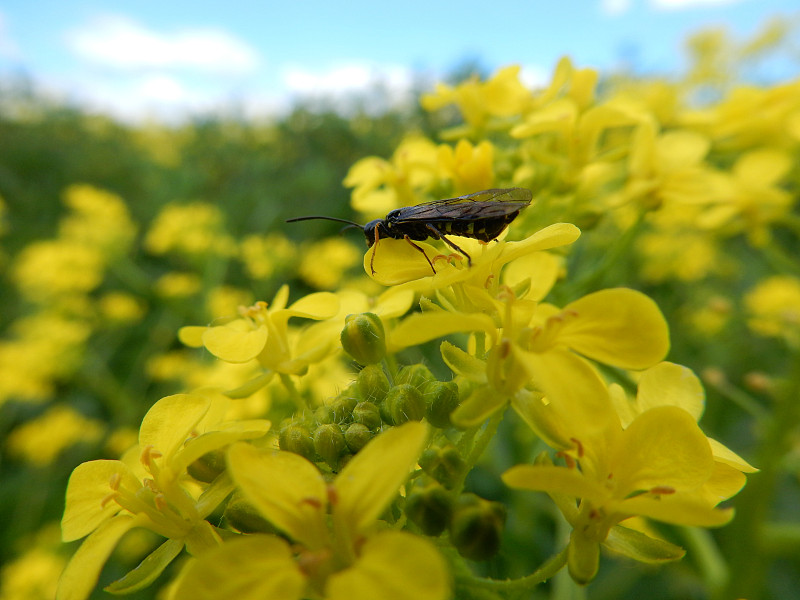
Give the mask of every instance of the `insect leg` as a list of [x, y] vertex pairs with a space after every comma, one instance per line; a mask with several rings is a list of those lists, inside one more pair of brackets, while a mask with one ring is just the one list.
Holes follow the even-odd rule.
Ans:
[[468, 261], [468, 264], [471, 268], [471, 259], [470, 255], [457, 245], [451, 241], [443, 234], [433, 225], [427, 222], [426, 227], [431, 233], [435, 239], [440, 239], [453, 249], [461, 254], [466, 257]]
[[370, 261], [370, 268], [373, 275], [375, 274], [374, 265], [374, 259], [377, 249], [379, 238], [379, 230], [377, 226], [374, 230], [374, 241], [372, 245], [373, 246], [372, 251], [372, 255]]
[[405, 235], [404, 238], [410, 245], [416, 249], [421, 252], [426, 259], [435, 275], [436, 272], [432, 262], [428, 257], [424, 250], [410, 239], [408, 235]]

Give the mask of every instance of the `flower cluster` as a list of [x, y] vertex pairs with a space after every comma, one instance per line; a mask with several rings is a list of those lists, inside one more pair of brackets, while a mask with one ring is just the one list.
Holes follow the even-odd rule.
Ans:
[[[118, 460], [97, 460], [78, 465], [70, 478], [62, 527], [64, 541], [84, 540], [61, 576], [58, 598], [87, 598], [106, 561], [127, 531], [146, 529], [162, 539], [138, 567], [105, 588], [114, 593], [131, 593], [169, 576], [168, 598], [384, 598], [426, 600], [521, 597], [563, 569], [577, 585], [588, 585], [601, 572], [601, 547], [640, 564], [667, 564], [685, 556], [669, 526], [720, 527], [735, 517], [731, 501], [757, 469], [702, 429], [698, 421], [724, 394], [761, 417], [765, 412], [725, 377], [748, 368], [730, 348], [746, 333], [780, 345], [781, 358], [799, 350], [800, 276], [796, 259], [800, 90], [797, 81], [769, 88], [735, 87], [710, 75], [714, 41], [697, 39], [697, 66], [681, 85], [650, 81], [600, 82], [600, 73], [560, 60], [547, 87], [534, 92], [521, 83], [519, 67], [505, 67], [488, 79], [439, 86], [421, 100], [427, 111], [453, 110], [462, 118], [440, 130], [441, 143], [417, 135], [405, 137], [390, 158], [368, 157], [355, 162], [343, 183], [352, 189], [352, 208], [364, 218], [384, 218], [391, 209], [493, 188], [524, 187], [535, 200], [489, 243], [473, 239], [484, 213], [472, 211], [425, 230], [458, 242], [381, 237], [363, 253], [363, 273], [349, 270], [360, 255], [338, 237], [296, 248], [281, 237], [249, 238], [239, 245], [225, 231], [221, 213], [206, 204], [166, 208], [146, 236], [145, 247], [178, 263], [225, 265], [237, 259], [252, 277], [273, 277], [295, 264], [301, 279], [253, 302], [242, 289], [216, 288], [218, 306], [242, 305], [180, 329], [179, 341], [214, 361], [201, 367], [179, 352], [162, 354], [154, 372], [175, 374], [192, 391], [159, 399], [143, 419], [136, 444]], [[85, 275], [68, 281], [78, 295], [94, 288], [102, 255], [64, 251], [46, 260], [40, 248], [16, 269], [23, 289], [41, 289], [32, 265], [58, 259]], [[749, 374], [782, 408], [785, 419], [763, 419], [761, 424], [788, 448], [798, 411], [787, 408], [800, 384], [791, 372], [782, 382]], [[210, 285], [177, 269], [164, 275], [161, 294], [176, 301]], [[98, 247], [119, 248], [127, 237], [65, 224], [63, 236], [87, 235]], [[716, 396], [707, 408], [703, 383], [690, 367], [722, 364], [730, 370], [704, 373]], [[710, 86], [720, 95], [702, 107], [692, 97]], [[530, 515], [558, 532], [545, 544]], [[714, 335], [731, 343], [706, 344]], [[187, 560], [170, 565], [185, 549]]]

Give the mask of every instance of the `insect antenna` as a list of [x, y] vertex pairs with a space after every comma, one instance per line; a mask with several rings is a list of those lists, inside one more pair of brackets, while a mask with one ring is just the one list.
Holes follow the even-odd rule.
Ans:
[[352, 227], [363, 229], [364, 226], [349, 220], [339, 218], [323, 216], [306, 216], [302, 217], [298, 217], [287, 219], [285, 222], [287, 223], [310, 220], [326, 220], [345, 223], [349, 226], [344, 228], [345, 229]]

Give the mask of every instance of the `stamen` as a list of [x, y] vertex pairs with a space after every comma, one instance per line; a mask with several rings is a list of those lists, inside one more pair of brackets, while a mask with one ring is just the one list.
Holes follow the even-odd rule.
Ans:
[[574, 443], [576, 446], [579, 458], [583, 458], [584, 456], [584, 448], [581, 441], [579, 439], [575, 438], [570, 438], [570, 441]]
[[670, 495], [676, 493], [675, 487], [667, 486], [657, 486], [650, 489], [649, 493], [656, 495]]

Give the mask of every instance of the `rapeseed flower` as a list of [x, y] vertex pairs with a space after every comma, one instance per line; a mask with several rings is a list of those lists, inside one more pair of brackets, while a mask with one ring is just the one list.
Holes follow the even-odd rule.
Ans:
[[[261, 451], [247, 444], [235, 444], [228, 453], [230, 474], [248, 501], [268, 520], [297, 544], [292, 548], [281, 538], [264, 535], [253, 535], [228, 542], [190, 564], [178, 582], [174, 598], [218, 598], [236, 591], [243, 599], [268, 597], [292, 600], [310, 596], [331, 599], [357, 598], [443, 599], [449, 596], [449, 580], [444, 561], [433, 546], [421, 538], [391, 528], [377, 520], [392, 501], [414, 465], [426, 442], [427, 429], [424, 424], [413, 422], [391, 429], [372, 440], [327, 484], [315, 465], [300, 456], [289, 452]], [[235, 566], [245, 577], [231, 577], [228, 568]]]
[[187, 468], [204, 455], [238, 440], [262, 437], [271, 424], [264, 420], [224, 422], [228, 399], [215, 392], [207, 391], [165, 397], [153, 406], [143, 420], [139, 435], [139, 445], [127, 453], [122, 460], [96, 460], [81, 464], [73, 471], [67, 488], [66, 505], [62, 522], [62, 537], [65, 542], [86, 538], [65, 569], [59, 585], [58, 599], [80, 599], [88, 597], [109, 555], [124, 534], [134, 528], [146, 528], [168, 539], [141, 566], [111, 586], [114, 591], [133, 591], [151, 583], [184, 547], [193, 555], [221, 543], [219, 532], [205, 519], [234, 489], [228, 476], [222, 475], [203, 489], [187, 475]]
[[[644, 408], [624, 425], [613, 406], [607, 389], [594, 370], [586, 366], [572, 371], [572, 380], [544, 402], [531, 396], [526, 405], [518, 405], [520, 412], [566, 460], [567, 466], [554, 466], [543, 461], [535, 465], [518, 465], [506, 472], [502, 478], [510, 487], [548, 492], [573, 528], [568, 549], [568, 565], [572, 577], [580, 583], [588, 583], [597, 572], [601, 543], [638, 560], [653, 561], [679, 558], [683, 552], [670, 544], [658, 542], [627, 530], [616, 529], [632, 516], [640, 516], [669, 523], [709, 527], [723, 525], [733, 517], [732, 510], [715, 508], [720, 499], [709, 500], [715, 474], [715, 461], [711, 445], [691, 414], [671, 401]], [[739, 490], [723, 486], [728, 497]], [[660, 388], [644, 394], [661, 393]]]

